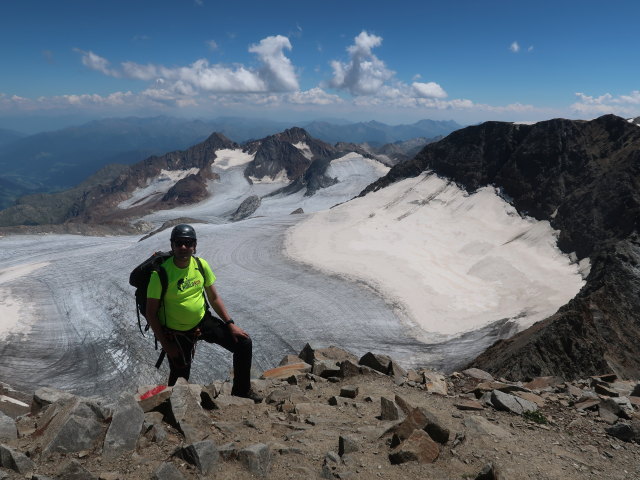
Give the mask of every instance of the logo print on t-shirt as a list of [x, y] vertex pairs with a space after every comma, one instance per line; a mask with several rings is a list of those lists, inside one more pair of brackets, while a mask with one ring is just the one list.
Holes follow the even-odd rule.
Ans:
[[181, 279], [177, 282], [177, 289], [182, 292], [191, 287], [200, 285], [203, 282], [199, 279], [196, 279], [192, 280], [185, 278]]

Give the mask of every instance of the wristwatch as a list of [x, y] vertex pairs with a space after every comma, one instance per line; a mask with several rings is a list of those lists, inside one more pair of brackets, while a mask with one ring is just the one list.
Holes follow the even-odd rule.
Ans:
[[229, 324], [233, 324], [236, 323], [232, 320], [234, 319], [229, 319], [229, 321], [225, 321], [224, 324], [228, 326]]

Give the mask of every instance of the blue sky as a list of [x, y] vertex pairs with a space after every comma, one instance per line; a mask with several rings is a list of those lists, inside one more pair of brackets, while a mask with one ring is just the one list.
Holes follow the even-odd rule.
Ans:
[[531, 121], [557, 117], [592, 118], [608, 112], [631, 118], [640, 115], [640, 63], [639, 34], [640, 2], [634, 1], [467, 1], [415, 1], [341, 0], [310, 1], [112, 0], [108, 2], [88, 0], [4, 0], [0, 2], [0, 127], [9, 119], [47, 116], [55, 118], [171, 115], [210, 118], [227, 114], [290, 120], [324, 118], [409, 123], [425, 118], [452, 119], [466, 125], [486, 120]]

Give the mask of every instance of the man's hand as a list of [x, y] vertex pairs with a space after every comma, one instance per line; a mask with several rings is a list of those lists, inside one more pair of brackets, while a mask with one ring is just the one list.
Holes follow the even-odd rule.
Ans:
[[232, 323], [227, 324], [234, 342], [238, 342], [241, 339], [247, 339], [249, 338], [249, 334], [239, 327]]

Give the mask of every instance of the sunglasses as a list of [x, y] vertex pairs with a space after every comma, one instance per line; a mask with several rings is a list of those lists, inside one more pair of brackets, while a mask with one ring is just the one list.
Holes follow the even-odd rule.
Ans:
[[175, 246], [179, 247], [183, 245], [188, 248], [194, 247], [196, 245], [196, 241], [192, 239], [176, 239], [172, 242], [176, 245]]

